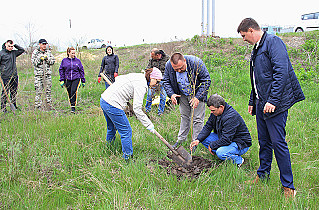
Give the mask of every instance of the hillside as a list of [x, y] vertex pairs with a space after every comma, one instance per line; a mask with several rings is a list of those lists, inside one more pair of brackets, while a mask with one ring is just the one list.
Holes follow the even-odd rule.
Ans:
[[[209, 70], [212, 81], [208, 96], [214, 93], [222, 95], [242, 116], [245, 121], [253, 139], [253, 145], [244, 156], [247, 163], [241, 170], [227, 162], [221, 162], [207, 151], [203, 146], [199, 146], [194, 155], [202, 157], [212, 162], [214, 167], [201, 174], [197, 179], [191, 179], [169, 175], [165, 169], [155, 162], [165, 157], [168, 149], [156, 136], [145, 129], [135, 117], [128, 118], [133, 130], [134, 161], [127, 164], [122, 157], [120, 138], [117, 133], [115, 145], [105, 147], [106, 122], [99, 104], [100, 95], [105, 89], [104, 84], [97, 83], [97, 75], [106, 49], [80, 51], [77, 56], [84, 65], [87, 80], [85, 88], [80, 88], [76, 114], [71, 114], [66, 91], [60, 87], [58, 71], [61, 59], [67, 54], [54, 52], [57, 61], [53, 68], [53, 79], [52, 94], [54, 111], [34, 111], [34, 74], [29, 55], [23, 55], [17, 59], [19, 79], [18, 102], [20, 109], [15, 116], [11, 113], [0, 115], [0, 209], [179, 209], [314, 209], [318, 208], [319, 184], [318, 160], [319, 142], [319, 100], [318, 96], [319, 68], [319, 31], [307, 33], [298, 33], [284, 34], [282, 38], [286, 44], [294, 68], [307, 99], [290, 108], [287, 124], [287, 140], [291, 155], [294, 178], [297, 196], [294, 201], [285, 199], [281, 192], [278, 168], [274, 157], [270, 183], [260, 183], [256, 185], [249, 185], [244, 182], [254, 178], [259, 165], [258, 152], [258, 142], [255, 118], [250, 116], [247, 111], [248, 100], [250, 94], [249, 59], [252, 48], [241, 39], [201, 38], [197, 36], [185, 41], [114, 48], [120, 59], [120, 74], [139, 72], [145, 68], [148, 62], [150, 50], [155, 47], [162, 49], [169, 55], [176, 51], [201, 57]], [[180, 119], [178, 106], [166, 110], [163, 116], [157, 116], [155, 107], [150, 114], [150, 118], [161, 135], [171, 143], [175, 142], [179, 128]], [[182, 145], [188, 149], [190, 139]], [[206, 109], [206, 120], [210, 112]]]

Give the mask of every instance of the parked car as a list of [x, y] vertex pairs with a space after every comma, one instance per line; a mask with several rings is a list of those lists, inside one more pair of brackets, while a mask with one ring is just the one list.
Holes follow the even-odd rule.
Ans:
[[109, 45], [111, 45], [111, 41], [105, 41], [101, 39], [92, 39], [86, 43], [82, 45], [82, 48], [87, 49], [96, 49], [105, 48]]
[[303, 14], [301, 17], [301, 21], [294, 27], [294, 31], [297, 32], [301, 32], [315, 30], [319, 30], [319, 12], [314, 12], [316, 13]]

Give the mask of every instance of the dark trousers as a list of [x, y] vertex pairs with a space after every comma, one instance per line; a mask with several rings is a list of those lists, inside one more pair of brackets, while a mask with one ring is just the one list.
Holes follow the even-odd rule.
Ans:
[[[16, 103], [16, 97], [18, 85], [18, 76], [16, 77], [12, 77], [8, 79], [2, 79], [5, 87], [5, 89], [8, 95], [10, 95], [11, 104], [12, 102], [17, 108]], [[7, 98], [5, 93], [3, 89], [2, 91], [1, 98], [1, 110], [4, 110], [6, 106]]]
[[69, 100], [71, 107], [75, 107], [76, 106], [77, 98], [77, 93], [80, 83], [80, 79], [76, 79], [74, 80], [66, 80], [66, 88], [68, 93], [69, 99]]
[[291, 165], [290, 155], [287, 143], [285, 140], [286, 133], [285, 129], [288, 113], [288, 111], [283, 112], [271, 118], [265, 120], [263, 117], [263, 109], [257, 108], [256, 112], [256, 116], [258, 136], [259, 144], [260, 148], [259, 152], [260, 166], [257, 171], [258, 177], [267, 177], [270, 173], [273, 155], [273, 150], [274, 152], [278, 167], [280, 171], [280, 179], [283, 186], [288, 188], [295, 189], [293, 183], [293, 177]]

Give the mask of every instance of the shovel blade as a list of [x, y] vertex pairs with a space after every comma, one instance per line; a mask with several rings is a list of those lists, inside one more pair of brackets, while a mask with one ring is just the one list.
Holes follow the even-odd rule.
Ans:
[[170, 158], [176, 163], [181, 166], [185, 167], [190, 166], [192, 162], [192, 158], [190, 154], [181, 146], [176, 149], [175, 151], [175, 148], [173, 152], [173, 149], [170, 154]]
[[179, 146], [176, 150], [181, 157], [185, 160], [185, 163], [191, 163], [192, 161], [192, 156], [182, 147], [184, 146]]
[[16, 112], [16, 106], [15, 108], [14, 104], [11, 103], [10, 106], [10, 108], [14, 114], [15, 116]]

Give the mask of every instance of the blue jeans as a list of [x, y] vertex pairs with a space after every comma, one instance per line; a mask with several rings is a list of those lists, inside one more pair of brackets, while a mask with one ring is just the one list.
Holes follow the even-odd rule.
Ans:
[[[249, 149], [249, 147], [247, 147], [241, 150], [240, 151], [236, 142], [232, 142], [230, 145], [226, 146], [219, 147], [217, 150], [212, 150], [217, 156], [219, 159], [223, 160], [230, 159], [232, 160], [234, 164], [241, 164], [243, 160], [244, 159], [240, 156], [246, 153]], [[207, 149], [211, 142], [216, 141], [218, 140], [218, 136], [216, 133], [212, 133], [202, 142], [201, 142]]]
[[110, 85], [105, 81], [105, 88], [107, 89]]
[[259, 153], [260, 165], [257, 171], [258, 177], [263, 177], [269, 175], [270, 173], [273, 156], [273, 150], [275, 155], [280, 173], [280, 179], [283, 186], [288, 188], [295, 189], [293, 183], [293, 177], [291, 165], [290, 155], [287, 143], [285, 140], [286, 133], [285, 129], [288, 113], [288, 111], [285, 111], [271, 118], [265, 120], [263, 117], [263, 109], [259, 108], [257, 103], [256, 116], [257, 126], [259, 146], [260, 146]]
[[[161, 81], [160, 83], [159, 81], [160, 89], [160, 101], [158, 109], [158, 115], [163, 114], [165, 108], [166, 100], [167, 95], [163, 85], [163, 81]], [[146, 112], [150, 112], [151, 110], [152, 100], [152, 96], [154, 93], [155, 92], [154, 89], [150, 88], [149, 88], [146, 101], [146, 105], [145, 106]]]
[[112, 143], [115, 139], [116, 130], [118, 131], [121, 137], [121, 142], [123, 154], [124, 159], [128, 159], [133, 155], [132, 138], [132, 130], [127, 117], [126, 116], [124, 111], [115, 107], [111, 105], [106, 102], [101, 98], [100, 100], [100, 104], [104, 114], [107, 124], [107, 131], [106, 140], [107, 144]]

